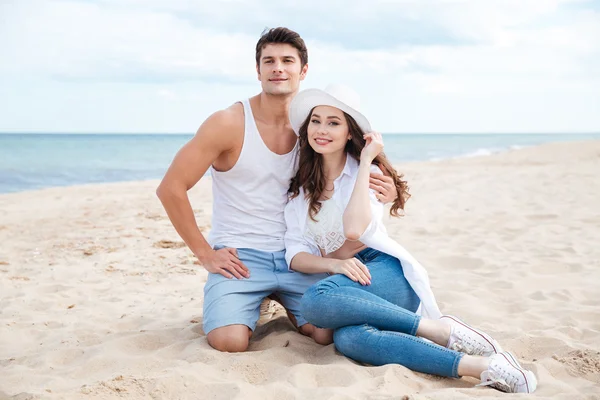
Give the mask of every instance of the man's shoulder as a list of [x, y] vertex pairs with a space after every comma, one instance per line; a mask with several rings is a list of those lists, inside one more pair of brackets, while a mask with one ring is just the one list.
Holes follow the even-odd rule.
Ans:
[[244, 125], [244, 115], [242, 103], [237, 102], [226, 108], [218, 111], [209, 116], [203, 125], [205, 125], [221, 130], [229, 130], [239, 128], [243, 129]]
[[222, 150], [226, 150], [233, 146], [243, 138], [244, 126], [244, 120], [243, 107], [240, 103], [236, 103], [226, 108], [215, 112], [206, 119], [199, 128], [195, 136], [194, 141], [200, 145], [216, 146]]

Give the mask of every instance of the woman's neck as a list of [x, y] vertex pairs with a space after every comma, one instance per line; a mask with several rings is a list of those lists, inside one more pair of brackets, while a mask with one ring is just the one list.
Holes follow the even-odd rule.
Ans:
[[339, 152], [325, 155], [323, 155], [323, 171], [327, 179], [333, 180], [337, 178], [342, 172], [345, 166], [347, 154], [344, 150]]

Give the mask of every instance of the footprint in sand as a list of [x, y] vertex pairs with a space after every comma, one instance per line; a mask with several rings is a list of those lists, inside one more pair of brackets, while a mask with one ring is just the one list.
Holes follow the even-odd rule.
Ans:
[[546, 220], [550, 220], [555, 219], [559, 216], [555, 214], [533, 214], [527, 216], [528, 219], [536, 221]]
[[586, 349], [587, 350], [578, 350], [570, 352], [567, 356], [553, 356], [554, 359], [566, 365], [571, 373], [577, 376], [582, 376], [595, 382], [600, 383], [600, 352]]
[[168, 248], [173, 249], [182, 248], [186, 246], [184, 242], [176, 242], [168, 240], [161, 240], [159, 241], [154, 243], [153, 246], [159, 248]]
[[124, 351], [133, 354], [141, 354], [150, 353], [169, 345], [172, 343], [172, 337], [149, 333], [142, 333], [116, 339], [113, 345], [120, 351]]
[[311, 388], [336, 387], [347, 387], [356, 382], [357, 378], [352, 370], [345, 366], [329, 365], [317, 365], [302, 364], [292, 367], [291, 371], [287, 378], [288, 382], [294, 385], [302, 384], [303, 386]]
[[445, 267], [463, 270], [468, 270], [473, 271], [478, 269], [485, 264], [481, 259], [461, 256], [448, 256], [444, 257], [438, 257], [436, 260], [437, 264]]
[[9, 396], [4, 397], [3, 392], [0, 392], [0, 400], [29, 400], [33, 400], [42, 399], [39, 396], [34, 394], [23, 392], [9, 397]]
[[53, 367], [69, 365], [79, 360], [83, 356], [85, 352], [81, 349], [74, 349], [70, 349], [60, 350], [54, 351], [49, 354], [45, 356], [46, 361], [49, 365]]
[[145, 215], [141, 213], [137, 215], [140, 216], [144, 215], [147, 219], [155, 220], [166, 219], [166, 217], [162, 215], [158, 214], [147, 214]]
[[547, 298], [544, 294], [544, 293], [540, 291], [537, 291], [528, 296], [528, 297], [533, 300], [542, 301], [546, 300]]

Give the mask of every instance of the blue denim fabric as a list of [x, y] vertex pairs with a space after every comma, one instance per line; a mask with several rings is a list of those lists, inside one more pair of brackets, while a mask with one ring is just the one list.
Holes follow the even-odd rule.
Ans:
[[[327, 276], [326, 274], [305, 274], [289, 270], [285, 258], [285, 251], [271, 253], [253, 249], [237, 248], [239, 258], [250, 270], [250, 278], [246, 279], [226, 278], [219, 274], [209, 273], [204, 289], [204, 298], [203, 327], [206, 334], [214, 329], [225, 326], [235, 324], [245, 325], [254, 331], [260, 314], [260, 305], [263, 299], [273, 293], [277, 295], [287, 310], [293, 314], [299, 327], [307, 323], [300, 312], [300, 304], [303, 293], [312, 285]], [[215, 246], [216, 250], [224, 246]]]
[[416, 371], [443, 376], [458, 377], [458, 364], [463, 354], [443, 347], [415, 336], [421, 317], [415, 314], [420, 302], [417, 296], [405, 278], [399, 260], [391, 256], [373, 249], [367, 248], [354, 256], [365, 264], [371, 273], [371, 285], [365, 286], [353, 281], [344, 275], [334, 275], [320, 281], [308, 289], [302, 298], [301, 313], [307, 321], [318, 327], [335, 329], [334, 342], [339, 352], [355, 360], [372, 365], [397, 363]]

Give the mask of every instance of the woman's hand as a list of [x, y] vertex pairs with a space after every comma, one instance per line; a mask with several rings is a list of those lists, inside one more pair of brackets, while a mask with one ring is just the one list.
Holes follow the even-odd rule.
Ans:
[[366, 140], [366, 144], [361, 153], [361, 161], [366, 162], [370, 164], [377, 155], [382, 151], [384, 146], [382, 136], [379, 132], [372, 131], [364, 135], [364, 139]]
[[332, 260], [330, 272], [334, 274], [344, 274], [354, 282], [358, 282], [362, 285], [371, 285], [371, 277], [370, 273], [368, 269], [362, 262], [355, 258], [349, 258], [351, 259], [339, 260]]

